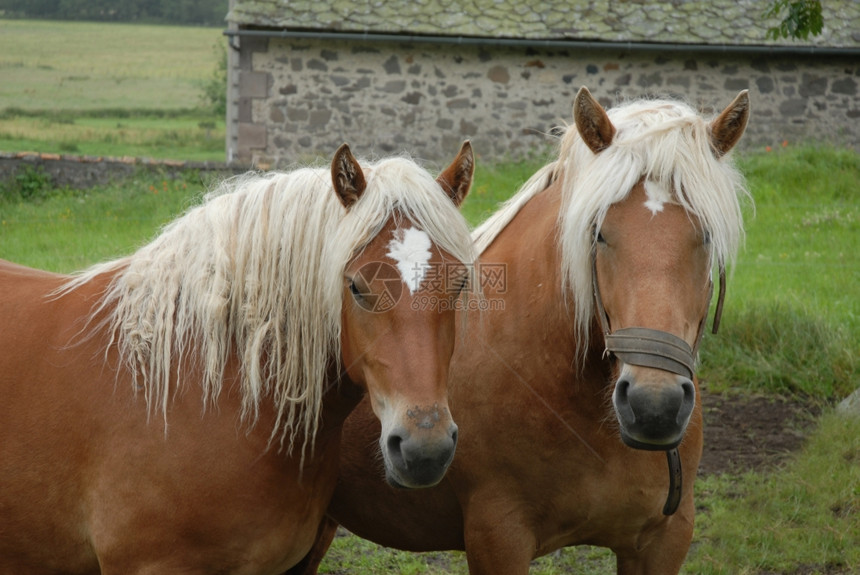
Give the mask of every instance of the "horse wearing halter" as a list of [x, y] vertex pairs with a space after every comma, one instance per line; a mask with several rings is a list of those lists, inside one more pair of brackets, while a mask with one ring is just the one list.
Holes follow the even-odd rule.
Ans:
[[[594, 310], [600, 323], [605, 345], [604, 357], [609, 356], [617, 357], [626, 364], [662, 370], [692, 380], [695, 370], [696, 355], [702, 338], [713, 293], [713, 282], [708, 280], [708, 293], [704, 316], [699, 323], [697, 333], [692, 347], [684, 340], [671, 333], [646, 327], [630, 327], [612, 331], [609, 318], [604, 307], [597, 278], [596, 244], [592, 244], [590, 261]], [[616, 127], [585, 87], [578, 93], [574, 106], [574, 115], [578, 131], [586, 145], [597, 156], [612, 144], [616, 134]], [[719, 159], [733, 147], [742, 134], [748, 118], [748, 97], [746, 92], [741, 92], [735, 100], [708, 128], [709, 143], [715, 158]], [[681, 497], [681, 468], [679, 450], [675, 447], [666, 450], [670, 482], [669, 493], [663, 511], [664, 515], [671, 515], [677, 510]], [[719, 259], [719, 291], [712, 331], [716, 333], [719, 326], [725, 295], [725, 262]], [[637, 446], [644, 449], [662, 450], [659, 446]]]

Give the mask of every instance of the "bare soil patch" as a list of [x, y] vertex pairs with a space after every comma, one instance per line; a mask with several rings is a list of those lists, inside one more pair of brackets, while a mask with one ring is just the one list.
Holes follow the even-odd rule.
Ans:
[[760, 471], [773, 468], [781, 463], [794, 452], [800, 449], [806, 436], [813, 428], [816, 418], [820, 413], [820, 408], [814, 404], [800, 399], [768, 396], [713, 394], [702, 388], [702, 399], [704, 414], [704, 449], [699, 468], [699, 474], [728, 473], [740, 473], [753, 470]]

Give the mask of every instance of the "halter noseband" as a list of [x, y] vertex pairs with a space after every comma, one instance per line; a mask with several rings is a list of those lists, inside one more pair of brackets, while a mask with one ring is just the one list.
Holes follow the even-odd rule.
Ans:
[[649, 328], [631, 327], [604, 334], [606, 350], [612, 353], [628, 364], [655, 368], [674, 373], [692, 379], [694, 371], [694, 357], [692, 348], [682, 339], [670, 333]]
[[[605, 354], [611, 353], [627, 364], [655, 368], [677, 374], [692, 379], [694, 374], [695, 357], [702, 338], [713, 293], [713, 282], [709, 281], [708, 298], [705, 314], [700, 322], [695, 343], [693, 348], [683, 339], [665, 331], [640, 327], [623, 328], [613, 332], [610, 327], [609, 320], [602, 301], [597, 278], [596, 261], [596, 252], [593, 248], [591, 255], [592, 279], [594, 300], [605, 343]], [[679, 453], [677, 447], [666, 451], [669, 474], [669, 490], [662, 514], [668, 516], [674, 514], [679, 506], [682, 494], [682, 467]], [[720, 323], [726, 288], [725, 267], [721, 264], [719, 268], [719, 293], [713, 321], [712, 333], [716, 334]]]

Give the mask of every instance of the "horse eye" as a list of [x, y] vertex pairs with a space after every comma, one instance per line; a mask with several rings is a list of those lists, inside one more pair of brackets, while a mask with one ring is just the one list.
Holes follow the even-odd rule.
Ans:
[[703, 235], [703, 241], [704, 245], [709, 245], [711, 242], [711, 236], [710, 232], [706, 231], [705, 231]]
[[356, 284], [354, 280], [349, 280], [349, 288], [352, 295], [356, 297], [361, 297], [362, 295]]
[[597, 234], [596, 241], [599, 243], [603, 243], [605, 244], [606, 242], [601, 232], [599, 230]]

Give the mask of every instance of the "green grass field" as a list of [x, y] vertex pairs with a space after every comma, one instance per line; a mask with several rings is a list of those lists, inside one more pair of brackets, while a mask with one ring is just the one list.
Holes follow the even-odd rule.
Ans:
[[[748, 209], [746, 245], [730, 278], [721, 334], [707, 338], [703, 351], [703, 373], [719, 391], [736, 388], [797, 393], [820, 397], [842, 396], [857, 387], [856, 370], [860, 347], [860, 197], [857, 193], [860, 180], [860, 157], [855, 151], [803, 147], [750, 155], [742, 163], [756, 204], [755, 215]], [[823, 349], [835, 361], [821, 363]], [[709, 341], [717, 341], [722, 345], [710, 346]], [[797, 346], [798, 341], [806, 342], [806, 346]]]
[[200, 113], [188, 112], [161, 116], [150, 113], [137, 113], [128, 117], [97, 115], [72, 112], [59, 116], [30, 116], [12, 112], [0, 117], [0, 150], [7, 150], [97, 156], [129, 156], [196, 161], [224, 161], [224, 123], [210, 118]]
[[198, 104], [200, 85], [212, 75], [216, 66], [214, 46], [221, 38], [221, 29], [121, 24], [16, 20], [0, 20], [0, 68], [3, 78], [0, 94], [0, 108], [18, 108], [26, 110], [99, 110], [117, 108], [132, 110], [174, 110], [194, 108]]
[[[823, 414], [804, 449], [785, 465], [773, 471], [705, 477], [697, 483], [697, 532], [684, 573], [859, 573], [860, 564], [860, 422], [833, 416], [831, 406], [860, 383], [860, 155], [855, 151], [799, 145], [770, 152], [745, 153], [740, 161], [757, 206], [747, 213], [747, 241], [730, 278], [722, 328], [703, 342], [701, 376], [713, 392], [794, 395], [820, 403]], [[200, 126], [212, 119], [199, 109], [199, 86], [214, 70], [220, 30], [142, 26], [17, 22], [0, 21], [0, 150], [144, 156], [183, 159], [222, 159], [223, 122], [213, 129]], [[134, 250], [201, 196], [207, 186], [191, 173], [180, 179], [140, 175], [120, 183], [84, 191], [54, 189], [41, 174], [35, 173], [0, 184], [0, 258], [66, 273]], [[349, 536], [338, 538], [323, 566], [326, 573], [466, 574], [465, 558], [459, 553], [413, 554], [390, 551]], [[479, 165], [474, 188], [463, 209], [468, 219], [477, 224], [526, 179], [538, 165], [529, 162], [498, 166]], [[567, 549], [533, 563], [533, 575], [612, 573], [615, 564], [608, 551], [586, 547]]]
[[213, 113], [204, 98], [204, 86], [215, 74], [220, 53], [216, 46], [224, 41], [220, 29], [144, 25], [14, 20], [0, 20], [0, 151], [23, 151], [91, 155], [129, 155], [168, 159], [224, 161], [225, 119]]

